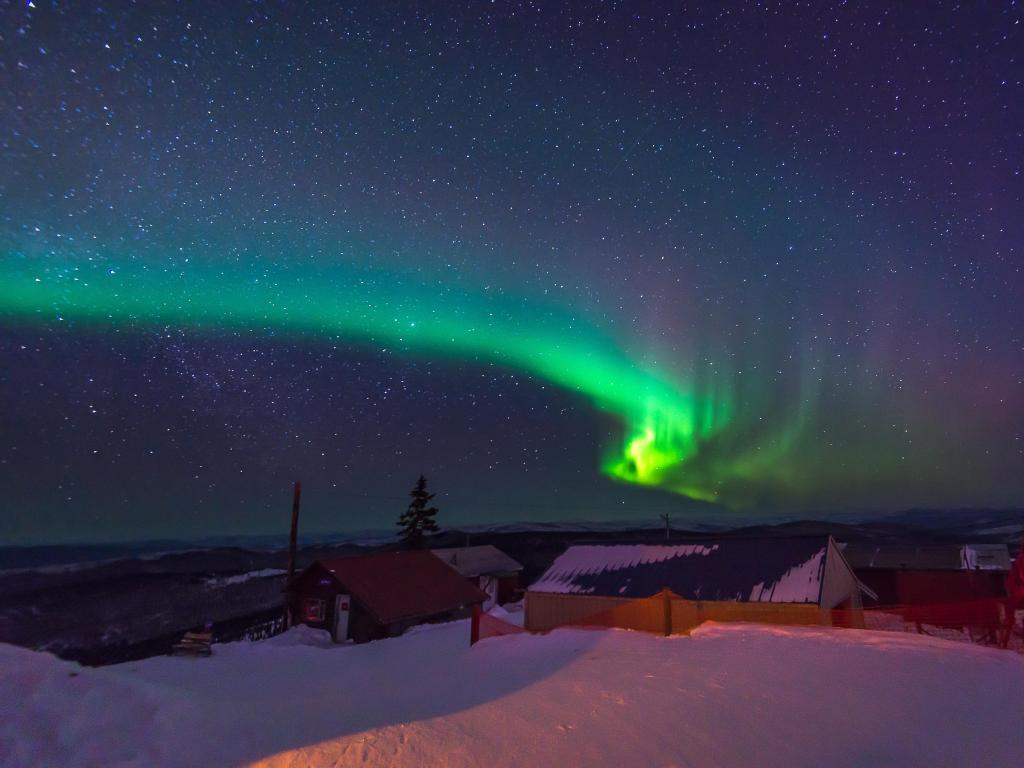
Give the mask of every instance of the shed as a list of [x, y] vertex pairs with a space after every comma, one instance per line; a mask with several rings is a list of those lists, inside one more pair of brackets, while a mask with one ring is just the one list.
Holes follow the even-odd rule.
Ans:
[[441, 548], [430, 551], [489, 596], [483, 607], [486, 611], [496, 603], [502, 605], [513, 599], [519, 589], [519, 576], [524, 566], [493, 545], [480, 545], [454, 548]]
[[730, 538], [687, 544], [602, 544], [570, 546], [527, 591], [526, 627], [541, 630], [567, 623], [586, 615], [586, 610], [609, 610], [629, 601], [651, 597], [665, 589], [685, 600], [713, 604], [784, 604], [806, 606], [808, 624], [820, 620], [820, 609], [842, 608], [856, 610], [862, 607], [860, 583], [831, 536], [751, 539]]
[[852, 542], [844, 545], [843, 552], [859, 579], [877, 593], [879, 605], [929, 605], [1005, 597], [1005, 577], [1010, 568], [1009, 549], [1002, 544], [932, 544], [866, 543]]
[[286, 588], [291, 624], [302, 623], [329, 631], [336, 642], [351, 639], [358, 642], [397, 636], [413, 625], [465, 618], [471, 614], [473, 606], [482, 604], [487, 596], [427, 550], [371, 554], [317, 561], [293, 578]]

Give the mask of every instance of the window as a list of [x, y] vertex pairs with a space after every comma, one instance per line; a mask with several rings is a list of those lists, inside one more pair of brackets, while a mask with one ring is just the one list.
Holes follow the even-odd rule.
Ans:
[[303, 616], [305, 621], [323, 621], [325, 604], [324, 600], [313, 598], [306, 598], [303, 604]]

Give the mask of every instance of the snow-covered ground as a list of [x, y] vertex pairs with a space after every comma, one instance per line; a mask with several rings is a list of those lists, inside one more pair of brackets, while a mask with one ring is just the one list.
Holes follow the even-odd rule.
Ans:
[[272, 568], [267, 568], [224, 577], [214, 577], [206, 580], [207, 586], [219, 587], [236, 584], [243, 583], [255, 578], [265, 578], [285, 575], [288, 570]]
[[466, 622], [418, 629], [401, 638], [358, 646], [333, 646], [318, 632], [299, 628], [267, 641], [216, 646], [211, 659], [159, 658], [99, 669], [84, 669], [38, 652], [0, 645], [0, 766], [350, 766], [939, 766], [1021, 766], [1024, 762], [1024, 655], [904, 634], [742, 625], [705, 625], [689, 637], [664, 637], [619, 630], [559, 630], [544, 636], [518, 635], [489, 639], [470, 649]]

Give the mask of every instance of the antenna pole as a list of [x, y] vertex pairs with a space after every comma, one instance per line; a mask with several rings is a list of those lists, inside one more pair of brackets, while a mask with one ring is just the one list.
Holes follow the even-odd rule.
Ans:
[[295, 573], [297, 542], [298, 520], [299, 516], [301, 493], [301, 481], [295, 481], [293, 491], [293, 500], [290, 533], [288, 555], [287, 579], [290, 583]]

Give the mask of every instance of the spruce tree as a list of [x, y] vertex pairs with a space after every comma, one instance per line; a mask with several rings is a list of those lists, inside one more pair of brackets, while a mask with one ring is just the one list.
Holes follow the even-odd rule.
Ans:
[[425, 534], [439, 532], [439, 527], [434, 519], [439, 509], [428, 505], [435, 495], [426, 491], [427, 480], [422, 474], [410, 494], [412, 499], [407, 509], [400, 517], [397, 524], [401, 529], [402, 542], [411, 547], [419, 547], [423, 544]]

